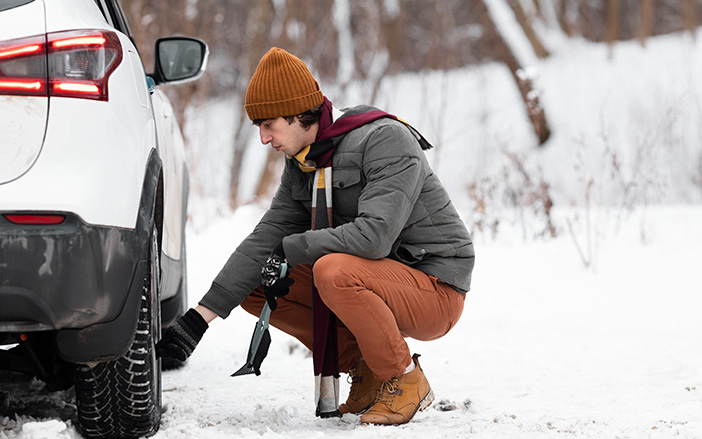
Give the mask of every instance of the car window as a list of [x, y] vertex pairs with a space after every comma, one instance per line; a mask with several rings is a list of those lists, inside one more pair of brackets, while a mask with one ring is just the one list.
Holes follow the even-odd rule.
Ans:
[[16, 7], [25, 5], [34, 1], [36, 0], [3, 0], [1, 1], [0, 2], [0, 11], [8, 10]]
[[100, 10], [108, 23], [113, 27], [131, 38], [131, 34], [126, 20], [122, 10], [117, 0], [94, 0]]
[[124, 27], [124, 32], [125, 34], [130, 36], [131, 39], [131, 33], [130, 31], [128, 22], [126, 18], [122, 9], [117, 0], [114, 0], [114, 1], [116, 5], [116, 11], [118, 14], [122, 23], [123, 29]]
[[110, 15], [109, 14], [107, 7], [105, 3], [105, 0], [94, 0], [96, 4], [100, 10], [105, 19], [108, 23], [109, 24], [114, 27], [114, 24], [112, 19]]
[[112, 25], [117, 29], [126, 35], [131, 36], [127, 23], [120, 6], [116, 0], [105, 0], [105, 3], [109, 12], [109, 14], [112, 18]]
[[136, 42], [131, 34], [127, 21], [119, 3], [117, 0], [94, 0], [109, 25], [110, 25], [124, 34], [130, 39], [137, 50], [139, 52]]

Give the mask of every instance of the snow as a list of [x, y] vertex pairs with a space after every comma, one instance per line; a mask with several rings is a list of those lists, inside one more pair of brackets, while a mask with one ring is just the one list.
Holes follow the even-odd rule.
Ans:
[[[702, 437], [702, 297], [699, 284], [699, 247], [702, 242], [702, 194], [694, 178], [700, 163], [702, 45], [685, 34], [652, 38], [644, 49], [636, 43], [618, 43], [610, 60], [605, 46], [572, 40], [537, 65], [535, 81], [555, 133], [545, 146], [538, 149], [508, 71], [500, 65], [396, 77], [382, 84], [377, 105], [399, 114], [418, 128], [438, 147], [427, 153], [469, 225], [474, 214], [466, 188], [471, 179], [497, 178], [505, 150], [522, 156], [528, 169], [551, 183], [555, 205], [552, 215], [560, 236], [547, 240], [531, 239], [532, 219], [514, 216], [504, 207], [496, 213], [503, 221], [497, 236], [475, 230], [476, 265], [462, 320], [446, 337], [432, 342], [409, 341], [436, 393], [436, 402], [407, 425], [392, 427], [364, 426], [351, 414], [335, 420], [314, 417], [312, 359], [297, 341], [272, 328], [272, 345], [260, 376], [230, 377], [244, 362], [256, 318], [237, 308], [227, 320], [215, 320], [185, 368], [163, 374], [163, 422], [156, 439], [277, 438], [666, 438]], [[191, 305], [195, 305], [239, 241], [252, 229], [268, 201], [250, 204], [224, 216], [216, 206], [225, 205], [229, 146], [221, 140], [237, 113], [220, 100], [211, 111], [228, 116], [201, 120], [186, 127], [186, 134], [203, 136], [202, 153], [188, 152], [201, 171], [191, 177], [196, 197], [191, 204], [192, 219], [188, 231], [188, 276]], [[0, 439], [76, 439], [80, 437], [66, 411], [67, 395], [38, 393], [39, 382], [11, 384], [30, 403], [26, 412], [0, 418]], [[611, 162], [613, 153], [621, 160], [621, 177], [633, 184], [636, 192], [632, 205], [618, 192]], [[331, 99], [341, 106], [363, 101], [368, 88], [359, 86]], [[586, 179], [594, 181], [589, 205], [583, 205]], [[263, 147], [247, 155], [247, 163], [259, 161]], [[349, 392], [342, 376], [342, 399]], [[576, 251], [576, 241], [584, 250], [585, 259]], [[207, 128], [204, 120], [221, 125]], [[252, 128], [251, 143], [258, 141]]]
[[[409, 425], [391, 428], [359, 425], [357, 416], [347, 415], [343, 419], [323, 420], [314, 417], [312, 363], [302, 347], [287, 335], [275, 330], [269, 356], [264, 362], [262, 376], [229, 377], [244, 361], [255, 318], [238, 309], [227, 320], [214, 323], [186, 369], [164, 375], [166, 411], [160, 437], [210, 437], [229, 435], [297, 438], [318, 437], [347, 438], [563, 437], [694, 437], [699, 435], [702, 403], [702, 321], [699, 317], [702, 300], [695, 282], [698, 265], [694, 256], [702, 236], [702, 207], [677, 206], [650, 209], [632, 215], [621, 232], [602, 231], [609, 234], [599, 247], [597, 269], [585, 269], [568, 235], [544, 242], [526, 242], [507, 233], [495, 241], [476, 242], [477, 262], [474, 281], [461, 322], [444, 338], [431, 342], [408, 341], [413, 351], [422, 354], [420, 361], [436, 393], [437, 401], [427, 412], [419, 413]], [[204, 291], [229, 254], [229, 248], [211, 245], [229, 230], [239, 235], [261, 210], [250, 206], [191, 239], [191, 291]], [[650, 243], [641, 243], [642, 227]]]
[[[524, 241], [518, 234], [505, 233], [493, 241], [476, 236], [477, 263], [472, 291], [468, 293], [465, 311], [459, 324], [444, 338], [431, 342], [408, 341], [413, 352], [422, 354], [420, 362], [437, 396], [434, 404], [408, 424], [395, 427], [362, 426], [354, 414], [338, 419], [321, 419], [314, 417], [312, 361], [301, 345], [282, 332], [272, 329], [272, 345], [259, 376], [230, 377], [244, 362], [256, 318], [237, 308], [227, 320], [215, 320], [185, 368], [163, 374], [163, 420], [157, 439], [261, 438], [514, 438], [649, 438], [699, 437], [702, 427], [702, 322], [697, 253], [702, 237], [702, 206], [666, 206], [634, 212], [619, 233], [612, 232], [613, 222], [602, 228], [606, 236], [598, 248], [598, 268], [585, 269], [568, 234], [549, 241]], [[264, 209], [249, 205], [199, 231], [189, 230], [189, 283], [193, 306], [228, 256], [232, 247], [247, 233]], [[0, 438], [74, 439], [79, 437], [71, 423], [52, 418], [25, 417], [0, 419]], [[559, 222], [572, 212], [555, 214]], [[342, 398], [349, 391], [342, 378]], [[646, 244], [639, 239], [643, 231], [649, 239]]]

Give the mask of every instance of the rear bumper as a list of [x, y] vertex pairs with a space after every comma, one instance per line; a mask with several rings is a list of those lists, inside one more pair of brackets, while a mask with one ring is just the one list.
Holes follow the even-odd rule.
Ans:
[[137, 262], [143, 258], [143, 244], [139, 243], [134, 230], [88, 225], [75, 215], [67, 214], [64, 222], [58, 225], [14, 225], [0, 214], [0, 332], [23, 330], [51, 330], [71, 328], [83, 328], [92, 324], [110, 321], [116, 318], [124, 307]]
[[58, 225], [16, 225], [9, 222], [0, 211], [0, 333], [9, 333], [43, 331], [58, 331], [56, 337], [58, 352], [66, 361], [83, 362], [118, 356], [134, 335], [144, 277], [148, 266], [145, 258], [148, 239], [140, 239], [136, 230], [94, 226], [87, 224], [74, 214], [67, 214], [64, 222]]

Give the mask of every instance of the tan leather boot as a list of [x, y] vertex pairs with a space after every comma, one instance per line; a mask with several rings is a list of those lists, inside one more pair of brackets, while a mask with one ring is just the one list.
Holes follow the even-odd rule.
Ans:
[[416, 367], [410, 372], [383, 382], [376, 401], [372, 406], [360, 419], [361, 423], [380, 424], [403, 424], [409, 422], [419, 410], [424, 410], [431, 405], [434, 399], [434, 394], [418, 362], [419, 355], [415, 354], [412, 358]]
[[341, 414], [349, 413], [358, 414], [363, 413], [375, 402], [381, 383], [367, 366], [365, 360], [361, 360], [354, 368], [349, 370], [349, 376], [351, 383], [351, 387], [347, 401], [339, 406], [339, 410]]

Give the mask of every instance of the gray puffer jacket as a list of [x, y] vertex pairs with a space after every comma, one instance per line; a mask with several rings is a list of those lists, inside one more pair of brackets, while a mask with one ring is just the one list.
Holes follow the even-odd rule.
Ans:
[[470, 235], [452, 204], [446, 191], [431, 169], [419, 144], [404, 124], [389, 118], [383, 118], [362, 126], [346, 134], [333, 156], [333, 228], [310, 231], [313, 173], [300, 171], [296, 160], [287, 160], [280, 185], [270, 207], [252, 233], [240, 244], [213, 282], [212, 287], [200, 302], [224, 318], [260, 284], [260, 269], [270, 253], [282, 240], [287, 259], [291, 265], [312, 264], [323, 255], [331, 253], [346, 253], [370, 259], [391, 258], [434, 276], [462, 292], [469, 291], [474, 260], [474, 251]]

